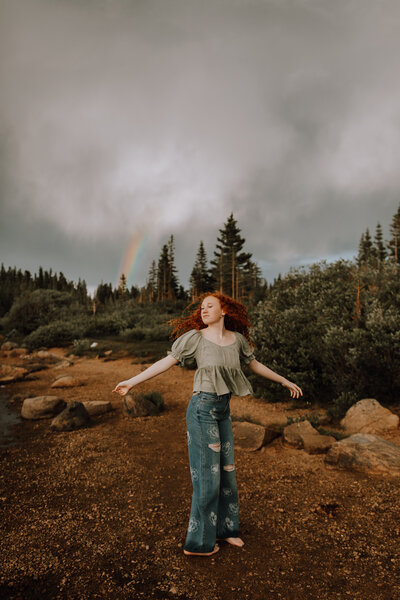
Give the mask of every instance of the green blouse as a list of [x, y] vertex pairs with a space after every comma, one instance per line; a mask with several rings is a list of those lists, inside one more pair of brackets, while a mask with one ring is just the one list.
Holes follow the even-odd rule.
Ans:
[[182, 366], [191, 362], [195, 359], [197, 366], [194, 378], [193, 387], [194, 392], [202, 391], [215, 393], [222, 395], [231, 392], [235, 395], [242, 396], [253, 394], [252, 386], [242, 371], [240, 362], [250, 363], [255, 357], [248, 341], [241, 333], [235, 331], [236, 341], [226, 346], [221, 346], [207, 339], [196, 329], [192, 329], [176, 339], [171, 348], [167, 353], [177, 359]]

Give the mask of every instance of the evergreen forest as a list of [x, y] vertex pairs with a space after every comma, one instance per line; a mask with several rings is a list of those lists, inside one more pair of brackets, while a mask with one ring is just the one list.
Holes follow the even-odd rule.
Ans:
[[[165, 322], [180, 314], [186, 306], [204, 292], [215, 290], [233, 297], [247, 306], [252, 324], [250, 335], [254, 343], [256, 359], [300, 385], [307, 403], [333, 406], [342, 414], [355, 402], [364, 397], [372, 397], [381, 402], [396, 403], [400, 401], [400, 205], [390, 224], [389, 239], [384, 241], [381, 224], [377, 223], [374, 236], [368, 228], [361, 236], [354, 260], [321, 261], [306, 267], [291, 268], [285, 275], [280, 275], [268, 284], [262, 276], [261, 270], [245, 246], [246, 242], [232, 213], [218, 233], [213, 257], [208, 257], [202, 240], [195, 255], [188, 290], [181, 286], [175, 262], [175, 241], [172, 234], [162, 247], [158, 259], [152, 260], [144, 287], [128, 286], [123, 273], [117, 287], [103, 281], [98, 285], [93, 298], [88, 294], [85, 280], [68, 281], [63, 274], [39, 269], [35, 274], [2, 264], [0, 271], [0, 329], [3, 339], [17, 342], [30, 350], [58, 345], [88, 348], [93, 340], [117, 340], [142, 344], [151, 342], [165, 350], [169, 343], [171, 329]], [[256, 396], [276, 400], [282, 400], [282, 387], [247, 372]]]

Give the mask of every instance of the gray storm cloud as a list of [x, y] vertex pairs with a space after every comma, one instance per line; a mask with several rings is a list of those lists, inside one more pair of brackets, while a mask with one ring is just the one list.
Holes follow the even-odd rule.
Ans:
[[[135, 231], [147, 232], [149, 243], [139, 275], [143, 282], [150, 257], [172, 232], [178, 242], [177, 262], [183, 279], [188, 277], [200, 239], [212, 250], [217, 232], [233, 209], [250, 249], [267, 276], [293, 264], [354, 253], [361, 231], [390, 219], [398, 204], [400, 181], [399, 157], [400, 82], [396, 76], [400, 45], [397, 27], [400, 17], [400, 5], [393, 1], [263, 1], [215, 0], [207, 2], [181, 1], [90, 1], [2, 0], [1, 51], [2, 211], [9, 228], [1, 248], [4, 262], [11, 264], [23, 254], [11, 246], [19, 236], [18, 222], [31, 222], [44, 241], [49, 227], [64, 239], [63, 257], [69, 244], [81, 244], [86, 256], [91, 244], [103, 243], [119, 262], [124, 246]], [[93, 258], [82, 261], [80, 276], [111, 279], [115, 276], [96, 265]], [[27, 255], [32, 254], [25, 235]], [[57, 247], [51, 246], [57, 264]]]

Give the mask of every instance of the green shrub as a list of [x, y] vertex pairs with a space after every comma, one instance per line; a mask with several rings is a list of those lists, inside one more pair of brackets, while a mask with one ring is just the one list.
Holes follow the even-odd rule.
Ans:
[[23, 344], [31, 351], [37, 348], [55, 346], [63, 346], [82, 335], [80, 323], [61, 321], [53, 321], [52, 323], [40, 327], [26, 337]]
[[17, 298], [13, 304], [9, 312], [3, 320], [3, 326], [8, 329], [15, 328], [25, 335], [35, 331], [39, 326], [47, 325], [54, 320], [69, 319], [73, 316], [84, 313], [84, 309], [74, 299], [70, 293], [44, 289], [38, 289], [32, 292], [24, 294]]
[[[313, 265], [307, 270], [303, 268], [293, 269], [283, 278], [276, 281], [268, 290], [266, 299], [251, 310], [250, 318], [254, 328], [249, 332], [256, 345], [256, 359], [303, 388], [304, 399], [319, 404], [331, 405], [334, 413], [339, 414], [351, 398], [374, 397], [383, 402], [397, 402], [400, 394], [400, 279], [390, 263], [378, 267], [367, 266], [360, 269], [350, 261], [341, 260], [330, 264], [323, 263]], [[249, 376], [256, 396], [263, 396], [268, 389], [268, 397], [274, 400], [282, 400], [286, 390], [270, 381], [254, 375]], [[359, 305], [356, 304], [358, 284], [360, 290]]]
[[87, 320], [85, 328], [85, 336], [100, 337], [110, 335], [117, 335], [126, 328], [127, 324], [126, 320], [121, 315], [110, 313], [91, 317]]
[[88, 338], [85, 338], [81, 339], [74, 339], [73, 342], [73, 347], [71, 353], [75, 355], [76, 356], [83, 356], [96, 350], [91, 348], [91, 342]]
[[145, 332], [142, 328], [138, 327], [134, 327], [136, 328], [125, 329], [125, 330], [121, 332], [121, 337], [126, 341], [139, 341], [144, 339], [145, 337]]
[[331, 405], [327, 409], [327, 414], [331, 416], [334, 420], [341, 420], [345, 415], [348, 409], [356, 403], [359, 399], [355, 393], [346, 391], [341, 393], [338, 397], [334, 399]]
[[158, 392], [154, 391], [153, 391], [149, 393], [141, 393], [136, 396], [140, 400], [150, 400], [161, 412], [165, 408], [163, 396]]
[[150, 341], [164, 341], [169, 340], [170, 336], [171, 328], [167, 326], [159, 325], [152, 327], [137, 327], [129, 329], [124, 330], [121, 334], [121, 336], [124, 340], [129, 341], [147, 340]]

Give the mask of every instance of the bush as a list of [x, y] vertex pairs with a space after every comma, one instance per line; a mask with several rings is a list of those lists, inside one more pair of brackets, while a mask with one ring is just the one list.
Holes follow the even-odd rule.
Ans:
[[[252, 310], [250, 317], [253, 327], [250, 333], [256, 345], [255, 352], [258, 360], [297, 384], [303, 389], [304, 398], [314, 403], [331, 404], [334, 412], [338, 414], [351, 402], [364, 397], [374, 397], [383, 402], [397, 402], [400, 394], [400, 315], [398, 308], [400, 301], [400, 282], [397, 273], [390, 264], [377, 268], [369, 266], [358, 269], [354, 263], [341, 260], [328, 265], [324, 263], [312, 265], [308, 271], [303, 268], [291, 270], [287, 276], [275, 282], [268, 291], [267, 298]], [[282, 399], [282, 387], [251, 374], [250, 379], [256, 396], [262, 396], [268, 388], [268, 396], [278, 400]], [[357, 293], [358, 283], [360, 292], [359, 301], [357, 305]]]
[[149, 393], [142, 393], [138, 394], [137, 398], [140, 400], [150, 400], [161, 412], [165, 408], [163, 396], [159, 393], [155, 391], [153, 391]]
[[82, 338], [84, 339], [74, 339], [73, 342], [73, 348], [71, 352], [73, 354], [76, 356], [83, 356], [97, 349], [92, 349], [90, 340], [86, 338]]
[[125, 329], [125, 330], [121, 332], [121, 337], [126, 341], [139, 341], [144, 340], [145, 336], [145, 332], [143, 328], [137, 327], [135, 328]]
[[118, 314], [111, 313], [103, 315], [90, 317], [87, 322], [85, 328], [85, 335], [88, 336], [100, 337], [110, 335], [117, 335], [126, 328], [127, 324], [123, 317]]
[[348, 409], [353, 405], [359, 400], [358, 396], [354, 393], [350, 392], [342, 392], [338, 397], [334, 399], [332, 405], [327, 410], [327, 414], [336, 420], [341, 420], [345, 415]]
[[15, 328], [25, 335], [31, 333], [39, 327], [44, 325], [48, 325], [52, 320], [60, 320], [64, 317], [70, 319], [71, 315], [82, 314], [84, 310], [74, 299], [70, 293], [44, 289], [39, 289], [32, 292], [24, 294], [16, 299], [9, 312], [3, 320], [3, 327], [10, 329]]
[[162, 341], [169, 340], [170, 337], [171, 327], [159, 325], [154, 327], [138, 327], [124, 330], [121, 334], [121, 336], [124, 340], [129, 341], [147, 340], [150, 341]]
[[81, 324], [75, 322], [55, 321], [47, 325], [41, 326], [25, 338], [24, 344], [29, 351], [42, 347], [58, 346], [62, 346], [81, 336]]

